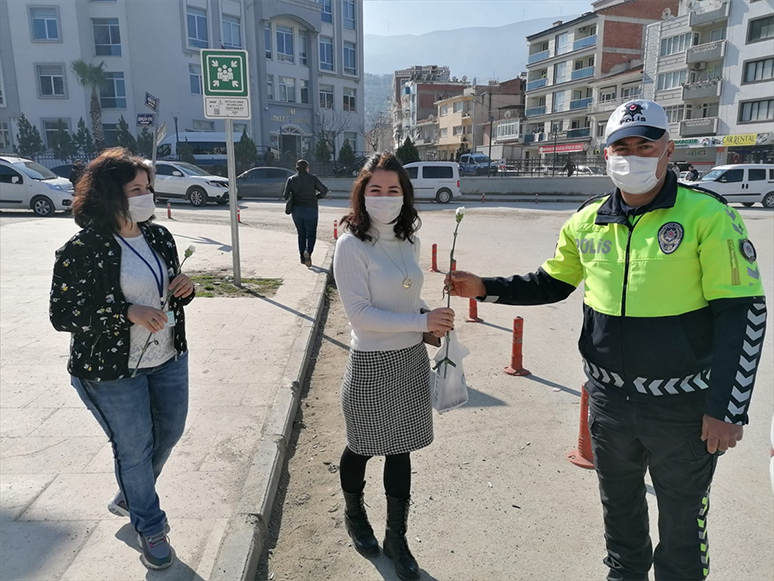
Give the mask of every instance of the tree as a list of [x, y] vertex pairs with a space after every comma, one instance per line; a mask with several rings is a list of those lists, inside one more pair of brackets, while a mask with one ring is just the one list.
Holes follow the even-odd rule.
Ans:
[[55, 158], [66, 162], [77, 154], [77, 149], [69, 132], [65, 123], [62, 119], [58, 119], [57, 124], [57, 129], [51, 139], [51, 146]]
[[316, 126], [316, 135], [318, 142], [321, 140], [326, 142], [330, 152], [333, 152], [334, 157], [333, 161], [336, 162], [335, 147], [337, 137], [351, 128], [351, 122], [350, 115], [344, 111], [322, 110], [317, 113]]
[[124, 147], [133, 153], [137, 153], [137, 143], [136, 139], [129, 129], [128, 124], [122, 115], [119, 120], [116, 136], [117, 144], [120, 147]]
[[146, 158], [151, 158], [153, 151], [153, 135], [149, 131], [147, 127], [144, 127], [137, 138], [137, 153]]
[[368, 146], [375, 152], [378, 150], [381, 138], [386, 132], [390, 132], [392, 128], [392, 124], [390, 118], [382, 112], [370, 115], [359, 127], [359, 132], [364, 138]]
[[79, 120], [77, 127], [77, 131], [73, 137], [73, 144], [75, 148], [75, 155], [81, 154], [85, 157], [90, 157], [94, 155], [95, 151], [95, 146], [90, 132], [82, 116]]
[[407, 136], [403, 144], [396, 150], [396, 155], [403, 164], [420, 161], [419, 153], [416, 147], [408, 136]]
[[356, 162], [356, 157], [351, 145], [349, 139], [345, 139], [343, 144], [339, 152], [339, 163], [343, 166], [348, 167], [352, 165]]
[[104, 133], [101, 115], [102, 111], [98, 94], [98, 90], [103, 87], [106, 81], [105, 66], [104, 60], [98, 65], [93, 65], [81, 59], [71, 62], [71, 68], [79, 84], [84, 87], [91, 89], [90, 106], [90, 113], [92, 125], [92, 132], [96, 150], [101, 151], [104, 147]]
[[326, 141], [322, 140], [318, 140], [316, 144], [315, 151], [315, 159], [319, 162], [330, 162], [331, 152], [328, 145]]
[[29, 123], [25, 115], [23, 113], [18, 121], [17, 150], [18, 154], [22, 157], [31, 158], [36, 158], [43, 150], [43, 143], [40, 133], [36, 127]]
[[196, 165], [196, 160], [193, 153], [193, 150], [187, 139], [178, 145], [178, 154], [181, 161]]
[[235, 160], [237, 165], [244, 169], [251, 167], [257, 159], [258, 155], [256, 144], [246, 133], [246, 129], [244, 129], [240, 139], [235, 146]]

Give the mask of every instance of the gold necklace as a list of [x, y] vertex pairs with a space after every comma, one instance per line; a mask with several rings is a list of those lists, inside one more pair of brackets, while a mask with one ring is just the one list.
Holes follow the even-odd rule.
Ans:
[[407, 290], [411, 288], [412, 284], [412, 280], [408, 277], [408, 270], [406, 266], [405, 261], [402, 250], [402, 244], [399, 244], [399, 249], [404, 268], [403, 271], [394, 260], [390, 256], [379, 240], [377, 238], [377, 243], [390, 261], [404, 276], [402, 283], [403, 288]]

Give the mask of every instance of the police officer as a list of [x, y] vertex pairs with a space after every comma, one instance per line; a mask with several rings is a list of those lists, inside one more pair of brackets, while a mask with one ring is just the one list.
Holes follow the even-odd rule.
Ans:
[[[764, 338], [766, 307], [755, 250], [740, 215], [718, 195], [682, 186], [667, 166], [674, 149], [665, 112], [655, 101], [635, 100], [620, 106], [609, 119], [605, 132], [607, 169], [616, 189], [588, 201], [563, 225], [554, 257], [530, 275], [486, 279], [461, 271], [446, 279], [453, 295], [506, 304], [535, 305], [561, 301], [584, 282], [584, 319], [579, 346], [584, 361], [590, 402], [590, 429], [604, 515], [608, 580], [645, 581], [652, 563], [657, 581], [702, 580], [709, 574], [709, 559], [706, 521], [709, 508], [709, 490], [718, 455], [735, 446], [742, 436]], [[644, 477], [646, 469], [650, 472], [659, 505], [659, 543], [654, 552], [650, 541]]]

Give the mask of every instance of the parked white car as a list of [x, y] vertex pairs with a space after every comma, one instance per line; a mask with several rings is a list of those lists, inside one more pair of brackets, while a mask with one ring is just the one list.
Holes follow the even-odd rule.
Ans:
[[767, 208], [774, 208], [774, 164], [733, 164], [715, 167], [696, 182], [688, 182], [721, 195], [730, 203], [740, 203], [748, 208], [755, 203], [760, 203]]
[[73, 186], [69, 180], [58, 176], [50, 170], [32, 160], [13, 156], [0, 156], [0, 208], [11, 208], [32, 209], [39, 217], [51, 216], [57, 211], [67, 211], [71, 209], [73, 198]]
[[228, 188], [228, 179], [212, 175], [199, 167], [185, 162], [159, 161], [156, 166], [156, 176], [155, 183], [156, 201], [164, 201], [169, 198], [187, 199], [193, 206], [204, 206], [209, 200], [224, 206], [229, 201]]
[[460, 186], [459, 165], [453, 162], [436, 162], [426, 161], [409, 163], [404, 166], [411, 179], [416, 200], [433, 199], [440, 203], [449, 203], [453, 198], [461, 196]]

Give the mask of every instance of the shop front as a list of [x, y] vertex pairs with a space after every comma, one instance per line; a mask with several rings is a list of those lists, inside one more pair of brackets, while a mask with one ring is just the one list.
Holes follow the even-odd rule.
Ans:
[[690, 163], [701, 171], [706, 171], [717, 165], [744, 163], [774, 163], [774, 132], [761, 133], [737, 134], [722, 136], [711, 136], [680, 139], [675, 139], [675, 153], [672, 159], [681, 166]]

